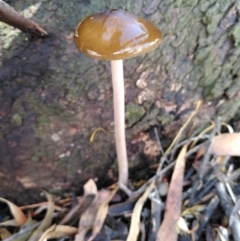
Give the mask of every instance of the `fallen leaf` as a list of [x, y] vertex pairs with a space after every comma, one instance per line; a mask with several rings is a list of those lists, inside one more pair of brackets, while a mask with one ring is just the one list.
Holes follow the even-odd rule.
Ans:
[[93, 224], [92, 234], [88, 241], [92, 241], [100, 231], [101, 230], [107, 215], [109, 208], [109, 203], [112, 199], [118, 190], [118, 187], [116, 187], [109, 195], [105, 200], [100, 206], [97, 213], [96, 217]]
[[82, 198], [86, 198], [89, 195], [94, 195], [95, 198], [94, 199], [89, 207], [85, 210], [81, 216], [79, 223], [78, 234], [75, 235], [75, 241], [80, 241], [84, 240], [86, 233], [92, 228], [96, 214], [97, 210], [97, 206], [98, 192], [97, 187], [95, 183], [91, 178], [84, 186], [84, 197]]
[[185, 157], [187, 148], [186, 144], [182, 149], [178, 156], [173, 173], [166, 201], [165, 212], [163, 221], [158, 231], [156, 241], [162, 241], [166, 240], [171, 241], [176, 241], [178, 236], [177, 229], [177, 223], [180, 217], [181, 212], [182, 200], [182, 191], [183, 181], [185, 166]]
[[0, 223], [0, 226], [5, 227], [9, 226], [10, 227], [19, 227], [19, 225], [16, 221], [15, 219], [10, 219], [12, 220], [7, 220]]
[[28, 239], [31, 235], [36, 227], [40, 225], [40, 223], [37, 223], [34, 219], [33, 221], [30, 215], [28, 215], [28, 218], [24, 225], [22, 226], [18, 233], [14, 234], [17, 236], [14, 239], [14, 241], [23, 241], [28, 240]]
[[46, 240], [47, 235], [53, 231], [54, 231], [54, 230], [56, 226], [56, 224], [53, 225], [46, 230], [44, 231], [46, 232], [42, 233], [41, 238], [37, 241], [41, 241]]
[[40, 222], [36, 223], [31, 223], [33, 224], [28, 223], [28, 220], [25, 224], [27, 225], [25, 226], [26, 225], [22, 226], [22, 227], [19, 231], [6, 239], [3, 241], [24, 241], [28, 240], [29, 237], [35, 228], [40, 225]]
[[155, 184], [155, 181], [152, 181], [145, 191], [143, 195], [140, 197], [135, 206], [133, 211], [131, 219], [131, 223], [129, 233], [127, 239], [127, 241], [136, 241], [138, 237], [140, 230], [140, 219], [141, 213], [143, 206], [152, 190]]
[[228, 156], [226, 155], [235, 156], [240, 156], [240, 133], [227, 133], [225, 134], [221, 134], [219, 135], [214, 137], [212, 142], [211, 153], [216, 155], [223, 156]]
[[63, 225], [54, 225], [52, 226], [44, 232], [42, 236], [39, 240], [40, 241], [47, 241], [49, 239], [56, 239], [68, 236], [72, 236], [76, 234], [77, 234], [78, 230], [77, 228], [69, 226]]
[[66, 224], [70, 225], [76, 222], [76, 221], [82, 214], [82, 213], [86, 211], [89, 206], [90, 206], [93, 201], [95, 197], [95, 195], [93, 194], [88, 194], [83, 197], [78, 204], [69, 211], [60, 223], [60, 225], [66, 225]]
[[3, 240], [11, 236], [12, 235], [6, 228], [0, 227], [0, 236], [1, 240]]
[[13, 216], [16, 222], [19, 226], [22, 226], [27, 220], [27, 219], [25, 215], [22, 211], [18, 206], [11, 202], [6, 199], [2, 198], [0, 198], [0, 201], [4, 202], [8, 205]]
[[54, 213], [54, 203], [52, 195], [51, 195], [45, 191], [44, 192], [48, 200], [48, 208], [45, 216], [42, 222], [30, 237], [28, 241], [38, 241], [39, 239], [42, 235], [51, 225]]

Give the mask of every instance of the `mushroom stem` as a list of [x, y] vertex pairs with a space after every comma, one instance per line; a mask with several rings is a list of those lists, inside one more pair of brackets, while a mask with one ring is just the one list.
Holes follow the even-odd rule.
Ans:
[[124, 86], [123, 65], [123, 61], [121, 60], [112, 60], [111, 63], [112, 75], [113, 93], [114, 113], [115, 135], [115, 139], [117, 155], [118, 166], [119, 176], [118, 182], [126, 185], [127, 184], [128, 176], [128, 166], [126, 146], [125, 133], [125, 107]]

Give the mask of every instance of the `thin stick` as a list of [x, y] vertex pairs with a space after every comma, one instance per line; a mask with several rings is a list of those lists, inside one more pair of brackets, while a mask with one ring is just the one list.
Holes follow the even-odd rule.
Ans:
[[4, 1], [0, 0], [0, 21], [17, 28], [23, 31], [24, 32], [29, 32], [36, 35], [41, 36], [47, 36], [48, 34], [41, 26], [20, 14], [11, 7], [6, 3]]
[[201, 105], [201, 101], [198, 101], [197, 105], [195, 109], [190, 116], [183, 126], [181, 128], [177, 135], [174, 139], [169, 148], [166, 150], [165, 155], [166, 155], [170, 152], [174, 145], [178, 142], [180, 137], [185, 129], [192, 120], [193, 118], [196, 114]]

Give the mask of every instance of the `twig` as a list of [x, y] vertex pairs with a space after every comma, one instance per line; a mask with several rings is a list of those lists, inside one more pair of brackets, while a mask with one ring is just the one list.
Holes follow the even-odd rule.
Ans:
[[164, 151], [162, 147], [162, 144], [161, 144], [157, 129], [155, 126], [154, 129], [155, 134], [158, 144], [161, 154], [164, 155]]
[[209, 193], [196, 202], [196, 205], [199, 205], [205, 203], [209, 200], [213, 198], [216, 194], [215, 188], [214, 190]]
[[197, 231], [196, 234], [197, 237], [195, 238], [198, 239], [200, 237], [203, 231], [206, 227], [213, 213], [216, 209], [218, 207], [219, 203], [220, 202], [218, 197], [216, 196], [213, 198], [212, 199], [208, 205], [204, 215], [202, 216], [201, 217], [199, 221], [200, 221], [200, 226]]
[[119, 188], [127, 194], [129, 198], [132, 198], [133, 196], [133, 192], [124, 184], [120, 182], [118, 184]]
[[137, 191], [133, 192], [133, 195], [136, 196], [137, 196], [144, 192], [149, 184], [154, 180], [156, 180], [160, 176], [164, 174], [172, 168], [173, 168], [174, 164], [175, 166], [175, 161], [171, 163], [168, 166], [161, 170], [155, 175], [148, 180], [144, 185], [140, 187]]
[[17, 28], [24, 32], [28, 32], [42, 37], [45, 36], [49, 35], [48, 34], [43, 28], [36, 23], [26, 18], [22, 15], [21, 15], [10, 6], [6, 3], [4, 1], [0, 0], [0, 21]]
[[157, 189], [158, 188], [154, 187], [152, 193], [150, 193], [149, 198], [151, 201], [151, 224], [149, 229], [148, 240], [151, 241], [155, 241], [157, 232], [160, 226], [160, 223], [162, 211], [164, 209], [164, 205], [161, 200]]
[[215, 135], [219, 125], [220, 120], [218, 118], [216, 122], [216, 124], [211, 133], [209, 137], [209, 145], [207, 149], [202, 162], [192, 186], [192, 191], [189, 202], [189, 206], [193, 205], [199, 184], [202, 180], [203, 180], [206, 167], [208, 162], [209, 162], [211, 154], [212, 140]]
[[166, 154], [168, 154], [176, 143], [178, 143], [178, 142], [180, 138], [180, 137], [185, 129], [192, 120], [193, 118], [196, 114], [201, 105], [201, 101], [198, 101], [197, 105], [195, 109], [190, 116], [183, 126], [180, 129], [180, 130], [177, 135], [174, 139], [173, 141], [165, 153]]
[[[174, 147], [171, 151], [170, 153], [169, 151], [170, 158], [169, 158], [171, 163], [172, 159], [173, 161], [175, 154], [176, 156], [176, 151], [181, 147], [186, 144], [188, 144], [196, 140], [205, 139], [209, 139], [209, 135], [203, 135], [203, 137], [202, 135], [200, 139], [197, 135], [197, 137], [192, 137], [188, 139], [181, 142]], [[194, 153], [195, 152], [196, 152], [204, 145], [206, 145], [206, 143], [203, 143], [199, 144], [199, 145], [192, 148], [188, 151], [186, 155], [188, 156]]]

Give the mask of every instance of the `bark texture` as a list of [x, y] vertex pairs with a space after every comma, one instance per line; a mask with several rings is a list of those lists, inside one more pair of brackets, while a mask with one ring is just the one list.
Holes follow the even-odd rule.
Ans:
[[[163, 31], [163, 42], [159, 48], [147, 54], [124, 62], [126, 101], [126, 117], [130, 166], [143, 165], [136, 156], [137, 152], [132, 140], [135, 135], [153, 125], [159, 126], [166, 138], [172, 138], [193, 109], [197, 100], [204, 100], [197, 122], [197, 126], [219, 115], [226, 121], [239, 118], [240, 96], [239, 68], [240, 58], [240, 8], [237, 0], [124, 0], [120, 1], [110, 0], [101, 1], [95, 0], [59, 0], [47, 1], [27, 0], [23, 1], [8, 1], [18, 12], [48, 28], [49, 37], [42, 39], [36, 39], [4, 24], [0, 24], [0, 103], [0, 166], [1, 196], [8, 197], [21, 196], [20, 202], [26, 202], [26, 198], [35, 196], [25, 191], [39, 187], [46, 188], [50, 191], [76, 191], [90, 177], [98, 177], [99, 186], [107, 178], [112, 178], [111, 170], [115, 155], [113, 130], [112, 93], [109, 63], [104, 61], [96, 61], [85, 56], [76, 49], [73, 40], [73, 32], [79, 21], [94, 12], [101, 12], [108, 8], [123, 8], [148, 19]], [[89, 142], [90, 134], [100, 126], [107, 132], [98, 131], [93, 142]]]

